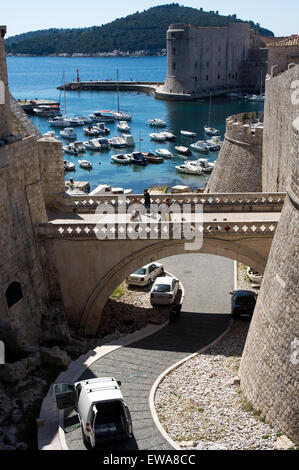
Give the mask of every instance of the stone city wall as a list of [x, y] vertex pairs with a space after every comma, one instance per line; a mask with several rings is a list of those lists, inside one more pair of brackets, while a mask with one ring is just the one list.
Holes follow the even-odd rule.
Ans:
[[37, 141], [39, 159], [42, 190], [46, 205], [50, 206], [54, 204], [55, 196], [65, 192], [64, 165], [62, 143], [54, 138], [48, 137], [43, 137]]
[[279, 75], [274, 77], [268, 76], [266, 83], [266, 94], [264, 116], [263, 166], [263, 178], [262, 189], [267, 192], [278, 191], [276, 192], [285, 191], [288, 186], [291, 173], [291, 164], [290, 160], [292, 148], [292, 123], [299, 114], [299, 95], [298, 91], [299, 85], [299, 64]]
[[272, 245], [261, 289], [251, 324], [240, 367], [241, 387], [252, 404], [275, 429], [282, 431], [298, 445], [299, 441], [298, 418], [298, 385], [299, 301], [298, 276], [299, 254], [298, 246], [299, 234], [299, 177], [298, 173], [299, 157], [299, 119], [294, 123], [293, 134], [293, 149], [291, 166], [293, 170], [292, 182], [277, 230]]
[[276, 66], [275, 73], [280, 73], [287, 70], [290, 63], [294, 63], [299, 64], [299, 46], [277, 46], [275, 47], [269, 47], [268, 58], [268, 73], [270, 74], [273, 66]]
[[[206, 191], [211, 193], [258, 192], [262, 190], [262, 165], [263, 115], [256, 116], [256, 113], [245, 113], [229, 117], [226, 121], [226, 132], [223, 144], [214, 169], [208, 184]], [[254, 134], [252, 134], [252, 127], [250, 123], [256, 122], [259, 121], [259, 126], [255, 128]]]

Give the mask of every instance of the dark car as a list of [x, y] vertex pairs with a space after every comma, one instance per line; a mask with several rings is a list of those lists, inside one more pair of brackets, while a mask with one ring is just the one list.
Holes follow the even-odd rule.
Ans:
[[247, 315], [251, 317], [254, 311], [256, 303], [257, 295], [255, 292], [246, 290], [239, 290], [231, 292], [232, 297], [231, 302], [232, 302], [231, 307], [231, 314], [232, 318], [238, 318], [242, 315]]

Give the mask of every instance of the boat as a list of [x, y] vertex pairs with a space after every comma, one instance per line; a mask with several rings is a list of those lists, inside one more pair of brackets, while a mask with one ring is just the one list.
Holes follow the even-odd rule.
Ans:
[[173, 154], [170, 151], [166, 149], [157, 149], [156, 151], [156, 155], [163, 157], [165, 159], [169, 159], [173, 158]]
[[208, 135], [219, 135], [219, 131], [216, 129], [212, 127], [206, 126], [204, 126], [205, 133]]
[[117, 112], [114, 112], [113, 115], [116, 120], [121, 121], [130, 121], [132, 117], [130, 113], [120, 111], [119, 89], [119, 84], [118, 69], [117, 72]]
[[188, 137], [196, 137], [197, 134], [194, 132], [189, 131], [185, 130], [181, 130], [181, 134]]
[[216, 149], [220, 149], [223, 143], [223, 142], [219, 136], [212, 136], [211, 139], [207, 140], [206, 143], [210, 143], [215, 145], [219, 148]]
[[255, 284], [261, 284], [263, 279], [263, 275], [253, 270], [252, 268], [248, 267], [247, 268], [247, 275], [251, 282]]
[[209, 152], [210, 151], [215, 151], [219, 149], [220, 148], [219, 144], [217, 144], [212, 141], [205, 141], [205, 145]]
[[189, 167], [200, 169], [201, 171], [205, 173], [209, 173], [212, 172], [215, 166], [215, 164], [213, 161], [212, 163], [208, 162], [208, 160], [204, 158], [201, 158], [196, 161], [186, 161], [185, 165]]
[[173, 134], [169, 132], [163, 132], [164, 136], [165, 136], [167, 141], [174, 141], [176, 140], [176, 136]]
[[93, 126], [95, 130], [98, 130], [99, 132], [99, 134], [106, 135], [110, 133], [110, 129], [106, 127], [104, 122], [100, 122], [98, 123], [94, 126]]
[[90, 161], [84, 160], [78, 160], [78, 162], [80, 166], [81, 167], [85, 169], [92, 169], [92, 163], [88, 162]]
[[85, 120], [78, 117], [72, 117], [74, 118], [69, 118], [70, 124], [71, 126], [75, 126], [76, 127], [85, 125]]
[[92, 118], [79, 115], [74, 117], [76, 118], [74, 119], [78, 119], [80, 121], [84, 121], [84, 124], [87, 125], [93, 124], [93, 120]]
[[203, 141], [198, 141], [193, 144], [190, 145], [190, 146], [194, 151], [202, 153], [206, 153], [208, 152], [208, 148], [205, 142]]
[[148, 121], [150, 125], [150, 126], [155, 127], [166, 127], [166, 122], [159, 118], [156, 118]]
[[48, 119], [49, 124], [53, 127], [64, 127], [64, 128], [70, 125], [70, 122], [68, 118], [64, 116], [56, 116], [49, 120]]
[[67, 171], [75, 171], [76, 169], [76, 168], [75, 164], [66, 160], [64, 160], [64, 170]]
[[84, 134], [88, 136], [93, 137], [100, 135], [100, 131], [98, 127], [96, 126], [88, 126], [83, 129]]
[[203, 171], [201, 168], [195, 166], [184, 164], [175, 167], [178, 172], [186, 174], [190, 174], [195, 175], [193, 174], [200, 175], [204, 172]]
[[131, 157], [130, 158], [131, 164], [134, 164], [140, 166], [146, 166], [148, 163], [146, 159], [142, 153], [140, 152], [134, 152], [130, 154], [126, 154]]
[[207, 135], [218, 135], [219, 133], [220, 132], [216, 129], [212, 127], [210, 127], [211, 114], [212, 98], [212, 93], [210, 93], [209, 113], [208, 118], [208, 125], [206, 125], [204, 126], [204, 130]]
[[127, 145], [125, 139], [121, 137], [116, 136], [111, 139], [111, 143], [112, 147], [117, 148], [122, 148], [127, 147]]
[[142, 154], [146, 159], [149, 163], [157, 164], [162, 163], [164, 162], [164, 158], [160, 156], [158, 156], [150, 152], [141, 152]]
[[92, 121], [99, 122], [115, 122], [115, 118], [112, 111], [106, 110], [99, 110], [89, 115], [89, 117], [94, 120]]
[[101, 139], [93, 139], [88, 141], [83, 144], [85, 148], [85, 149], [95, 151], [101, 151], [102, 149], [102, 144], [100, 140]]
[[251, 101], [260, 102], [264, 102], [265, 100], [265, 95], [253, 95], [249, 98], [247, 98]]
[[126, 194], [130, 194], [132, 193], [132, 189], [126, 189], [119, 187], [111, 187], [110, 185], [106, 184], [101, 184], [91, 192], [90, 191], [89, 195], [93, 196], [101, 194]]
[[43, 133], [43, 137], [47, 137], [56, 138], [54, 139], [59, 140], [58, 136], [56, 135], [55, 131], [50, 131], [46, 132], [44, 135]]
[[191, 155], [192, 153], [189, 148], [182, 146], [179, 146], [175, 147], [175, 149], [177, 153], [182, 155], [187, 156]]
[[115, 163], [121, 164], [125, 164], [125, 165], [130, 163], [131, 161], [130, 157], [127, 155], [120, 154], [116, 154], [116, 155], [111, 156], [111, 160]]
[[78, 155], [85, 152], [84, 144], [82, 142], [78, 141], [78, 142], [71, 143], [66, 146], [63, 147], [64, 152], [69, 154]]
[[60, 108], [59, 105], [41, 105], [33, 109], [33, 111], [37, 116], [42, 117], [54, 117], [61, 116]]
[[72, 140], [77, 138], [77, 135], [73, 128], [69, 127], [68, 127], [60, 131], [61, 138], [62, 137], [66, 139]]
[[130, 131], [130, 128], [127, 122], [128, 121], [119, 121], [119, 123], [117, 125], [118, 130], [122, 132], [126, 132]]
[[123, 138], [125, 142], [127, 147], [133, 147], [135, 146], [135, 142], [133, 136], [129, 134], [125, 134], [124, 133]]
[[152, 140], [157, 141], [161, 141], [165, 142], [166, 141], [166, 137], [164, 133], [151, 133], [150, 136]]

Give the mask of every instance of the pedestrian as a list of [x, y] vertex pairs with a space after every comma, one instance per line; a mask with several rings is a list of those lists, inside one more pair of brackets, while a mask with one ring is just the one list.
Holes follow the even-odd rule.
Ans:
[[147, 212], [148, 215], [150, 212], [150, 207], [151, 203], [150, 194], [149, 194], [147, 189], [145, 189], [144, 192], [144, 206]]

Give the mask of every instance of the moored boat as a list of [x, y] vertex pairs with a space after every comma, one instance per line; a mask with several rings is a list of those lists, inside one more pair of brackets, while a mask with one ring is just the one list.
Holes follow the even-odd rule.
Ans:
[[75, 171], [76, 169], [76, 168], [75, 164], [66, 160], [64, 160], [64, 170], [67, 171]]
[[130, 128], [127, 122], [128, 121], [119, 121], [119, 123], [117, 125], [118, 130], [121, 132], [126, 132], [130, 131]]
[[212, 127], [204, 126], [205, 133], [208, 135], [213, 135], [211, 136], [219, 135], [219, 131], [216, 129]]
[[154, 154], [150, 152], [142, 152], [142, 154], [146, 159], [149, 163], [157, 164], [162, 163], [164, 162], [164, 158], [160, 156]]
[[156, 155], [163, 157], [165, 159], [169, 159], [173, 158], [173, 154], [170, 151], [166, 149], [157, 149], [156, 151]]
[[92, 163], [86, 160], [78, 160], [78, 162], [80, 166], [81, 167], [85, 169], [92, 169]]
[[189, 146], [194, 150], [194, 151], [202, 153], [207, 153], [208, 151], [208, 149], [205, 142], [203, 141], [198, 141], [194, 143]]
[[111, 156], [111, 160], [115, 163], [127, 165], [128, 164], [130, 164], [131, 160], [129, 156], [127, 155], [120, 154], [116, 154], [116, 155]]
[[140, 166], [146, 166], [148, 163], [146, 159], [142, 153], [140, 152], [134, 152], [130, 154], [126, 154], [131, 157], [130, 158], [131, 164], [137, 165]]
[[152, 140], [157, 141], [165, 142], [166, 141], [166, 137], [164, 133], [151, 133], [150, 136]]
[[186, 156], [188, 156], [192, 154], [192, 153], [189, 148], [182, 146], [177, 146], [176, 148], [175, 146], [175, 151], [179, 154]]
[[159, 118], [156, 118], [148, 121], [150, 125], [150, 126], [155, 127], [166, 127], [166, 122]]
[[75, 140], [77, 137], [77, 135], [73, 128], [69, 127], [68, 127], [60, 131], [61, 138], [62, 137], [66, 139], [73, 140]]
[[189, 137], [196, 137], [197, 134], [194, 132], [189, 131], [185, 130], [181, 130], [181, 135], [183, 135]]

